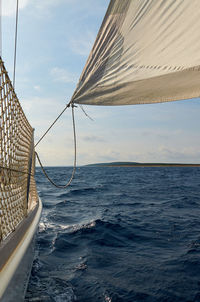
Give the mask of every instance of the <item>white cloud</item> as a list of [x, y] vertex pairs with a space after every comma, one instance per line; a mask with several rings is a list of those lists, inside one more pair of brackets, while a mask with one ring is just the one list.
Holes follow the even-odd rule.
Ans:
[[80, 36], [73, 39], [71, 39], [70, 43], [72, 51], [77, 54], [84, 56], [88, 56], [91, 50], [95, 40], [95, 37], [96, 35], [90, 31], [89, 31], [84, 34], [85, 35], [80, 37]]
[[83, 140], [87, 142], [105, 142], [105, 139], [101, 137], [92, 135], [90, 136], [86, 136], [82, 137], [82, 141]]
[[41, 89], [42, 88], [38, 85], [35, 85], [34, 88], [36, 91], [40, 91]]
[[67, 71], [68, 70], [64, 69], [61, 68], [56, 67], [54, 68], [50, 71], [50, 73], [54, 81], [58, 82], [69, 83], [76, 83], [77, 81], [77, 77], [76, 75], [72, 73]]
[[172, 148], [168, 148], [165, 146], [160, 146], [158, 152], [159, 150], [159, 156], [164, 160], [169, 161], [176, 162], [197, 163], [199, 162], [199, 157], [200, 153], [197, 148], [186, 147], [181, 150], [180, 150], [176, 147]]
[[69, 2], [73, 0], [30, 0], [32, 5], [32, 12], [35, 16], [35, 12], [37, 15], [37, 17], [44, 18], [42, 17], [47, 17], [51, 16], [51, 8], [53, 8], [60, 5], [62, 3]]
[[61, 4], [59, 3], [64, 1], [62, 0], [36, 0], [34, 5], [35, 5], [36, 8], [41, 10], [45, 9], [50, 6], [58, 6], [56, 5]]
[[[40, 135], [43, 134], [43, 133], [55, 119], [65, 107], [65, 104], [63, 104], [63, 100], [51, 98], [34, 97], [30, 99], [21, 99], [20, 101], [23, 109], [28, 119], [32, 126], [36, 128], [36, 135], [42, 136]], [[71, 117], [69, 112], [65, 112], [67, 113], [62, 116], [67, 116]], [[69, 123], [71, 126], [71, 122], [70, 118], [69, 119]], [[62, 117], [60, 118], [62, 121]]]
[[[48, 8], [54, 7], [59, 5], [62, 3], [66, 3], [66, 1], [69, 3], [73, 3], [74, 0], [19, 0], [19, 9], [23, 9], [27, 7], [27, 5], [30, 5], [32, 11], [35, 10], [45, 15], [49, 13]], [[6, 0], [2, 1], [2, 15], [5, 16], [11, 16], [15, 15], [16, 11], [16, 5], [17, 1], [15, 0]]]
[[[2, 3], [2, 15], [5, 16], [11, 16], [15, 14], [16, 12], [16, 2], [17, 4], [16, 0], [4, 0]], [[19, 3], [19, 9], [21, 9], [25, 8], [30, 1], [31, 0], [20, 0]]]
[[77, 155], [78, 164], [81, 165], [89, 164], [94, 163], [108, 162], [115, 161], [120, 161], [118, 160], [123, 157], [120, 156], [122, 155], [121, 152], [116, 152], [116, 151], [109, 148], [107, 148], [103, 150], [99, 150], [99, 148], [95, 147], [91, 148], [87, 147], [82, 147], [81, 150], [79, 148], [78, 157]]

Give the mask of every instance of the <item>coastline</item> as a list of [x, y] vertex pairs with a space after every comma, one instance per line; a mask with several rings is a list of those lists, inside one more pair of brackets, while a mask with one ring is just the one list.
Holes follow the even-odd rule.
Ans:
[[127, 164], [117, 163], [104, 163], [100, 164], [90, 164], [86, 166], [91, 167], [125, 167], [200, 167], [200, 164], [188, 164], [170, 163], [136, 163], [130, 164], [132, 163]]

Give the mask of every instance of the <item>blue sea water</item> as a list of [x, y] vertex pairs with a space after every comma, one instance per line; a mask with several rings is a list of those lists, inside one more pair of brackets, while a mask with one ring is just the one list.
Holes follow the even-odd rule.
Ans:
[[[161, 302], [195, 302], [200, 301], [200, 168], [180, 167], [80, 167], [77, 171], [75, 179], [70, 187], [64, 190], [59, 190], [51, 186], [43, 176], [41, 170], [37, 168], [36, 175], [39, 194], [43, 202], [43, 212], [37, 237], [35, 257], [30, 280], [26, 297], [26, 301], [59, 302], [65, 301], [92, 302]], [[71, 168], [47, 168], [48, 173], [56, 182], [61, 183], [71, 175]]]

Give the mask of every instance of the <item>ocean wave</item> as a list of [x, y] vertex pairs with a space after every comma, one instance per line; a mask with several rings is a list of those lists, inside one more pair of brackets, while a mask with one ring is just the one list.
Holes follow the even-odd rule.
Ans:
[[28, 290], [26, 297], [25, 302], [72, 302], [77, 301], [73, 288], [70, 283], [62, 279], [53, 277], [54, 278], [41, 278], [37, 287], [37, 292], [31, 294]]
[[84, 195], [95, 194], [93, 193], [99, 192], [105, 189], [105, 186], [101, 185], [97, 185], [97, 186], [86, 187], [80, 188], [70, 189], [66, 192], [59, 195], [60, 200], [61, 199], [66, 198], [73, 196], [80, 195]]
[[[116, 169], [108, 168], [88, 168], [84, 167], [78, 170], [79, 178], [66, 190], [57, 190], [49, 185], [39, 177], [38, 188], [41, 193], [44, 206], [36, 246], [36, 254], [26, 300], [30, 302], [35, 301], [49, 302], [55, 301], [98, 302], [158, 302], [162, 301], [175, 302], [200, 301], [200, 289], [199, 285], [200, 275], [200, 231], [199, 227], [200, 205], [199, 185], [200, 169], [196, 168], [129, 168]], [[52, 175], [56, 174], [58, 181], [60, 169], [64, 172], [67, 168], [48, 168]]]

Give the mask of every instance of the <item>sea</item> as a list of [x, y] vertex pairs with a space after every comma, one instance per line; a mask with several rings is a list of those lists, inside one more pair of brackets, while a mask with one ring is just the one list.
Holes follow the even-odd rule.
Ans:
[[[200, 167], [101, 167], [84, 166], [78, 168], [73, 183], [66, 189], [58, 189], [52, 186], [44, 176], [39, 168], [35, 169], [38, 191], [43, 203], [43, 211], [36, 240], [35, 256], [25, 301], [56, 302], [72, 301], [87, 302], [200, 302]], [[58, 184], [63, 184], [67, 182], [71, 174], [72, 167], [50, 167], [45, 169], [51, 178]]]

